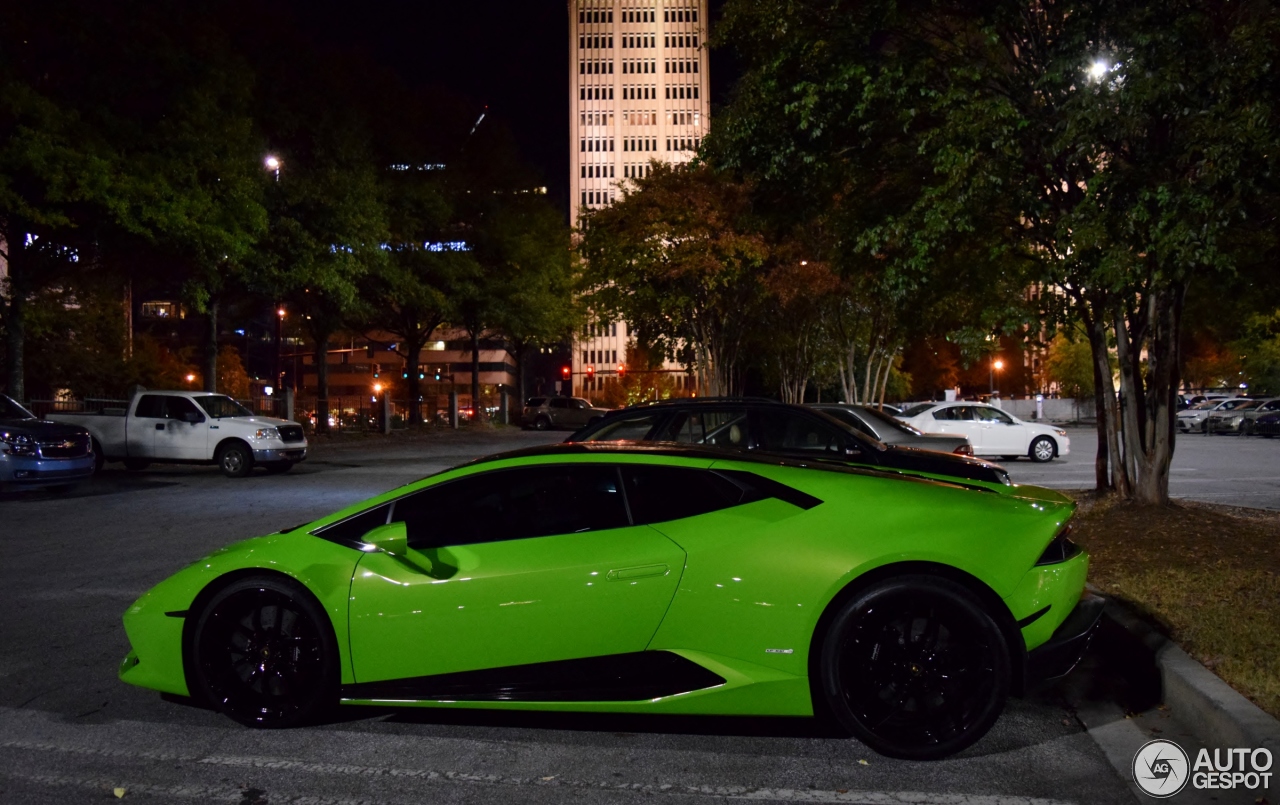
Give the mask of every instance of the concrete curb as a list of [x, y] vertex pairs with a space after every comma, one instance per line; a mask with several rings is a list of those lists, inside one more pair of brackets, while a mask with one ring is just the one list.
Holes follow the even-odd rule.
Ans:
[[1266, 748], [1272, 753], [1273, 761], [1271, 784], [1257, 793], [1264, 796], [1272, 803], [1280, 803], [1280, 721], [1267, 714], [1124, 606], [1110, 599], [1104, 615], [1152, 654], [1159, 676], [1163, 700], [1208, 748]]

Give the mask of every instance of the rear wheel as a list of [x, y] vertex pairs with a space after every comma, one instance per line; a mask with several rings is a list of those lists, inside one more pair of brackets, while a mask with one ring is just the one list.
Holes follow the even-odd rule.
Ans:
[[102, 468], [105, 463], [106, 459], [105, 455], [99, 442], [94, 438], [91, 443], [94, 456], [95, 474], [101, 472]]
[[247, 446], [237, 443], [231, 443], [222, 448], [218, 456], [218, 465], [224, 475], [230, 478], [242, 478], [247, 476], [251, 473], [253, 466], [253, 457]]
[[1055, 443], [1053, 439], [1047, 436], [1040, 436], [1033, 440], [1029, 448], [1028, 454], [1032, 461], [1039, 463], [1049, 462], [1055, 457], [1057, 452]]
[[534, 429], [540, 431], [547, 430], [550, 426], [550, 420], [544, 416], [538, 416], [534, 421], [533, 425]]
[[879, 583], [853, 597], [838, 611], [822, 644], [820, 659], [821, 699], [838, 721], [875, 751], [888, 756], [912, 759], [938, 759], [962, 750], [980, 739], [992, 726], [1004, 707], [1011, 676], [1009, 652], [1001, 630], [973, 593], [955, 582], [928, 576], [905, 576]]
[[199, 615], [191, 640], [191, 677], [197, 692], [223, 713], [245, 725], [270, 728], [294, 727], [317, 719], [336, 702], [338, 675], [336, 641], [330, 624], [322, 608], [304, 587], [286, 579], [263, 576], [238, 580], [215, 594]]

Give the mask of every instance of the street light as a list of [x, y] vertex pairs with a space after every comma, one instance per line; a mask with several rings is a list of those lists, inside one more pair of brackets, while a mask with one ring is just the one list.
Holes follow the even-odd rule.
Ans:
[[276, 312], [276, 322], [274, 344], [274, 356], [272, 380], [273, 384], [283, 387], [281, 381], [282, 377], [281, 362], [282, 326], [287, 312], [282, 306], [278, 306]]
[[273, 155], [267, 155], [264, 160], [264, 166], [274, 174], [275, 181], [279, 182], [279, 174], [282, 163], [280, 159]]
[[1002, 360], [995, 359], [993, 356], [989, 371], [990, 388], [990, 392], [993, 397], [996, 393], [996, 389], [994, 381], [994, 376], [995, 372], [1003, 369], [1004, 364]]
[[196, 377], [194, 373], [190, 373], [186, 375], [186, 381], [189, 383], [194, 383]]

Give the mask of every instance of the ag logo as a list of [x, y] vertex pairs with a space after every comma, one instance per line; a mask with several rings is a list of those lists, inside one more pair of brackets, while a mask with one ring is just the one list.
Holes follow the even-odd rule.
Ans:
[[1132, 766], [1132, 773], [1134, 781], [1143, 792], [1155, 798], [1167, 798], [1179, 793], [1185, 786], [1189, 778], [1190, 765], [1188, 757], [1178, 744], [1167, 740], [1153, 740], [1143, 745], [1136, 754]]

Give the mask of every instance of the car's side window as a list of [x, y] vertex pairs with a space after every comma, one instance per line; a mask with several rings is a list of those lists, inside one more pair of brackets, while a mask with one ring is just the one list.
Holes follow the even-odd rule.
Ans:
[[311, 533], [324, 539], [351, 547], [360, 547], [364, 536], [375, 528], [387, 524], [392, 504], [383, 504], [324, 527]]
[[441, 484], [396, 500], [390, 521], [405, 522], [410, 547], [417, 549], [482, 543], [625, 527], [629, 524], [616, 467], [590, 464], [529, 467], [483, 473]]
[[140, 399], [134, 413], [135, 417], [154, 418], [164, 418], [164, 397], [159, 395], [143, 395]]
[[955, 419], [955, 408], [941, 408], [933, 410], [932, 416], [935, 420], [944, 421], [949, 421]]
[[588, 441], [638, 441], [647, 439], [659, 417], [655, 413], [628, 418], [622, 418], [606, 423], [589, 437]]
[[997, 409], [991, 408], [978, 407], [972, 409], [977, 415], [978, 419], [1007, 425], [1012, 424], [1012, 420], [1008, 415]]
[[185, 414], [190, 413], [199, 413], [195, 405], [189, 400], [183, 397], [169, 397], [165, 399], [165, 416], [170, 419], [182, 419]]
[[881, 438], [869, 426], [860, 419], [858, 415], [844, 409], [822, 409], [822, 412], [839, 419], [865, 435], [878, 439]]
[[822, 454], [843, 455], [849, 439], [836, 428], [825, 423], [787, 410], [761, 410], [756, 412], [755, 434], [757, 444], [762, 450], [809, 454]]
[[707, 470], [649, 465], [622, 465], [621, 470], [633, 519], [636, 525], [658, 523], [691, 517], [735, 506], [745, 501], [746, 497], [744, 490], [727, 479]]
[[747, 416], [745, 410], [723, 410], [719, 411], [700, 410], [689, 412], [681, 412], [674, 416], [657, 440], [693, 444], [746, 449], [751, 446], [748, 440], [748, 429]]
[[552, 408], [569, 408], [569, 402], [567, 398], [559, 397], [549, 399], [549, 406]]

